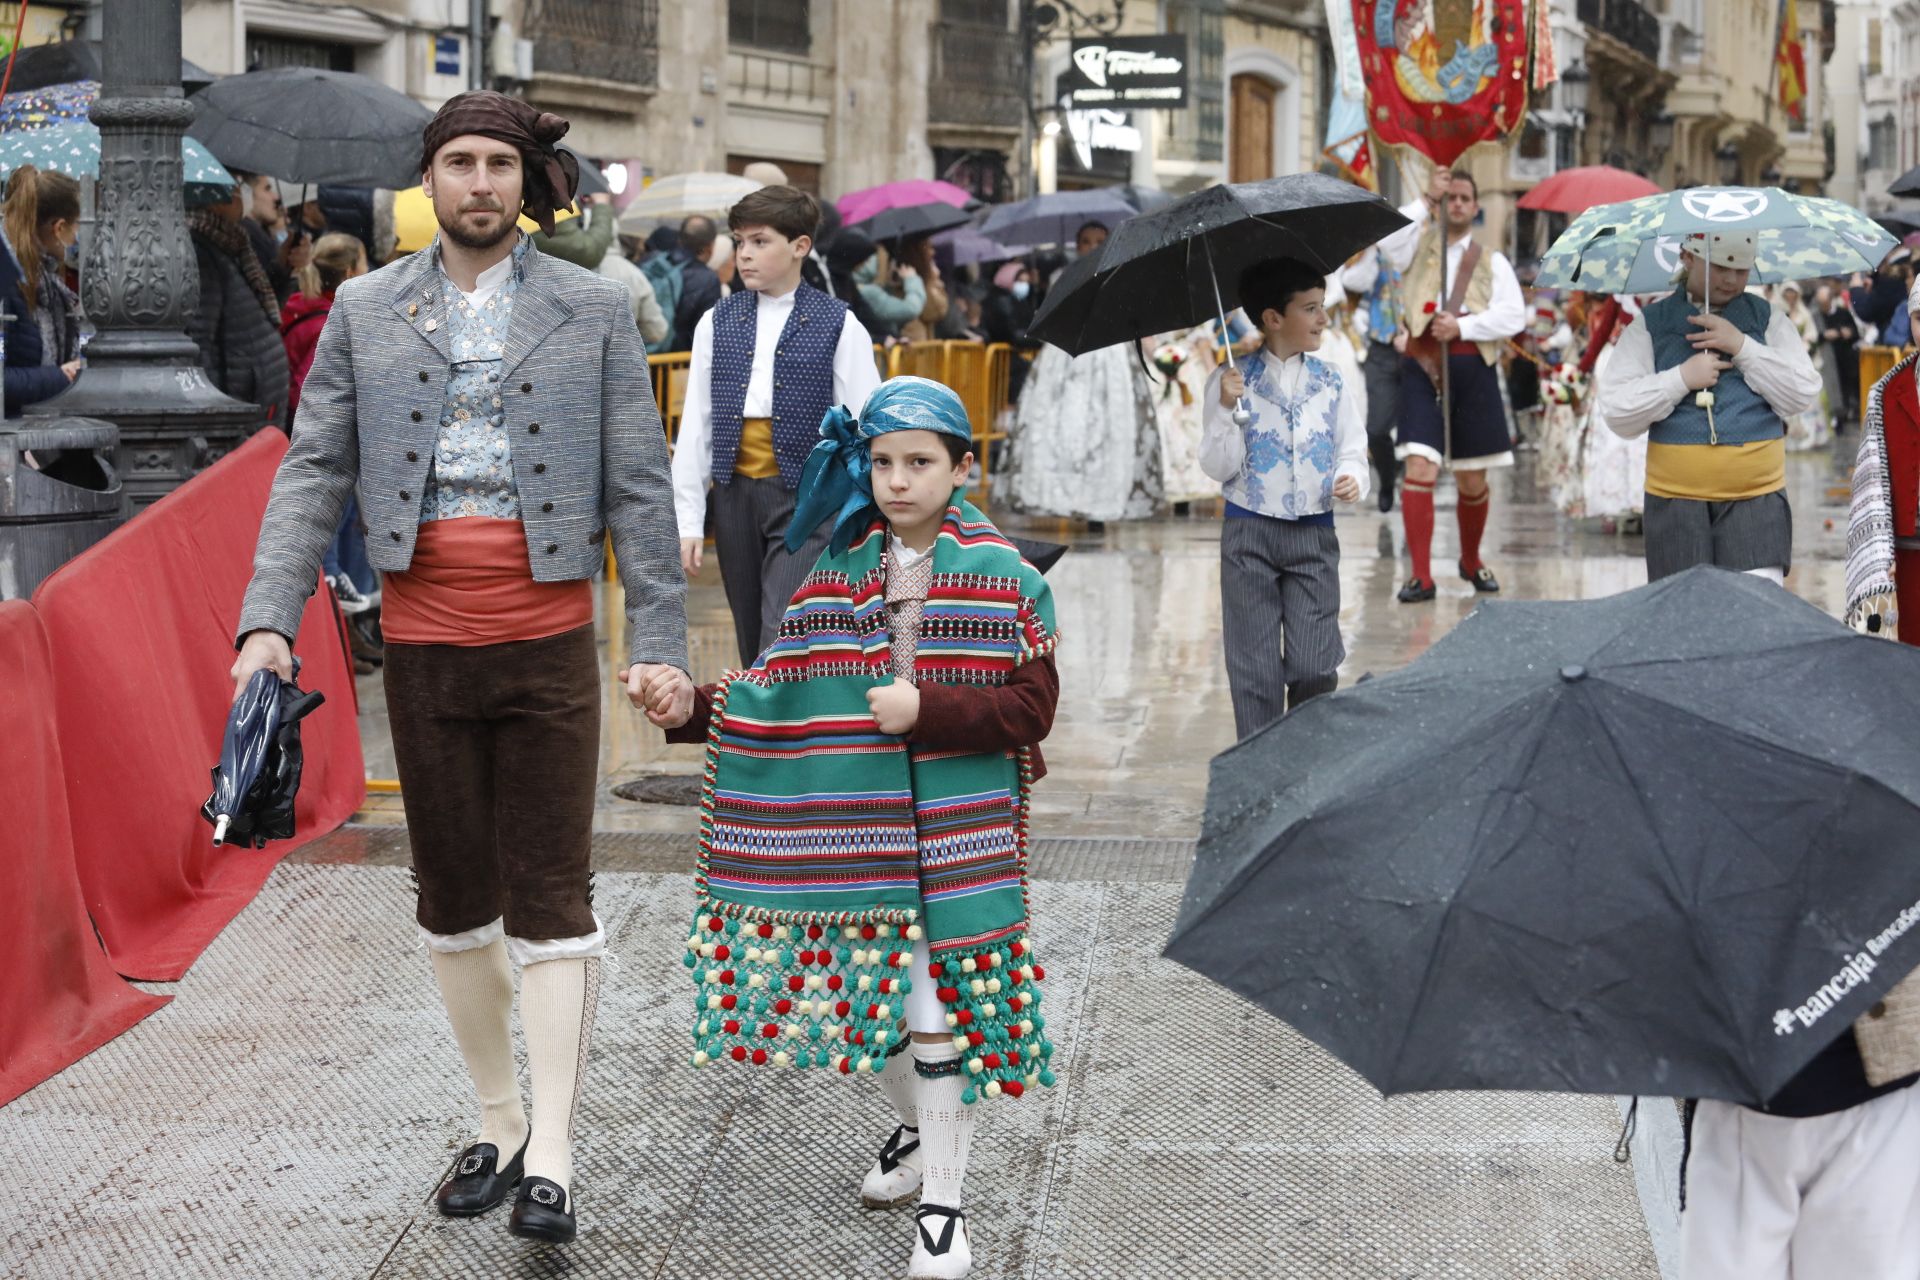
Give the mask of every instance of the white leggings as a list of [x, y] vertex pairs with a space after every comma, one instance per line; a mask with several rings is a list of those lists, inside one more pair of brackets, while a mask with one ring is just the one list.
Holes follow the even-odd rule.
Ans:
[[924, 938], [914, 941], [911, 968], [912, 987], [907, 994], [906, 1009], [909, 1031], [913, 1033], [946, 1035], [950, 1033], [946, 1011], [936, 995], [938, 983], [929, 975], [930, 953]]

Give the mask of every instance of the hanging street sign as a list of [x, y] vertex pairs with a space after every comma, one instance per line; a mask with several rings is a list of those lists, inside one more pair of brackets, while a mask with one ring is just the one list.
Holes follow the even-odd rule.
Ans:
[[1064, 78], [1074, 108], [1125, 109], [1131, 107], [1162, 109], [1185, 107], [1188, 82], [1188, 42], [1184, 35], [1077, 38], [1071, 44], [1071, 61]]

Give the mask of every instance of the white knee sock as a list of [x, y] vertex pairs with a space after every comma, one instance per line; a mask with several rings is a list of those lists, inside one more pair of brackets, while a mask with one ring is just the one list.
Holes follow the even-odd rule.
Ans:
[[966, 1083], [960, 1058], [950, 1044], [925, 1043], [915, 1040], [911, 1046], [916, 1078], [916, 1097], [923, 1166], [921, 1202], [956, 1209], [962, 1208], [962, 1191], [975, 1123], [973, 1108], [960, 1100]]
[[891, 1104], [899, 1119], [899, 1124], [910, 1130], [918, 1129], [917, 1090], [918, 1079], [914, 1067], [914, 1055], [910, 1052], [900, 1052], [888, 1059], [884, 1068], [876, 1078], [881, 1091]]
[[548, 960], [525, 967], [522, 972], [521, 1021], [527, 1047], [532, 1091], [532, 1135], [524, 1173], [548, 1179], [570, 1191], [572, 1128], [584, 1078], [600, 980], [599, 957]]
[[498, 1163], [503, 1166], [517, 1154], [530, 1129], [520, 1096], [511, 1039], [513, 983], [505, 942], [497, 938], [482, 947], [452, 952], [429, 951], [447, 1015], [482, 1109], [478, 1141], [495, 1144], [499, 1151]]

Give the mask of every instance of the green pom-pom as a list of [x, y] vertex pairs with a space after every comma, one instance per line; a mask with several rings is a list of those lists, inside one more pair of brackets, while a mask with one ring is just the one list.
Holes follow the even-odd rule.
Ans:
[[913, 990], [912, 979], [904, 977], [899, 979], [899, 994], [905, 994], [909, 993]]
[[970, 1086], [963, 1091], [962, 1098], [963, 1105], [974, 1105], [978, 1100], [978, 1096], [976, 1090]]
[[736, 919], [726, 919], [724, 929], [726, 934], [730, 936], [737, 936], [740, 928], [740, 922]]
[[817, 1023], [811, 1023], [808, 1028], [808, 1034], [809, 1038], [815, 1041], [820, 1040], [823, 1034], [823, 1028]]
[[838, 948], [836, 954], [839, 965], [843, 967], [850, 967], [852, 964], [852, 949], [848, 947], [843, 946]]
[[1045, 1087], [1051, 1088], [1056, 1085], [1056, 1077], [1054, 1073], [1049, 1070], [1043, 1070], [1040, 1074], [1039, 1079], [1041, 1084]]
[[695, 968], [698, 962], [698, 958], [695, 953], [689, 951], [683, 957], [683, 963], [686, 968], [691, 969]]
[[1053, 1056], [1055, 1047], [1052, 1042], [1043, 1040], [1041, 1044], [1041, 1055], [1043, 1059], [1049, 1059]]
[[1032, 1014], [1031, 1019], [1035, 1031], [1043, 1030], [1046, 1025], [1044, 1016], [1036, 1012]]
[[957, 977], [963, 972], [959, 960], [948, 959], [944, 965], [944, 972], [949, 976]]

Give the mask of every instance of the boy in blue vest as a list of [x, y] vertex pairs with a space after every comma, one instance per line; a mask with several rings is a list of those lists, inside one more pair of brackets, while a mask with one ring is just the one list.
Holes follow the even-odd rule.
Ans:
[[1793, 322], [1763, 298], [1745, 292], [1757, 249], [1752, 231], [1689, 237], [1682, 245], [1675, 292], [1643, 309], [1642, 320], [1625, 331], [1599, 389], [1598, 412], [1617, 435], [1649, 435], [1644, 515], [1645, 553], [1650, 581], [1705, 563], [1782, 582], [1791, 562], [1791, 511], [1785, 491], [1785, 422], [1816, 402], [1822, 383]]
[[740, 289], [703, 316], [695, 329], [685, 404], [672, 459], [674, 497], [685, 571], [690, 578], [701, 568], [708, 503], [713, 507], [715, 543], [724, 587], [734, 619], [740, 664], [748, 667], [772, 640], [787, 604], [825, 546], [825, 529], [793, 555], [782, 544], [795, 507], [795, 490], [827, 409], [844, 405], [857, 414], [879, 381], [870, 336], [844, 303], [803, 283], [801, 275], [821, 213], [813, 198], [792, 187], [772, 186], [750, 193], [734, 205], [729, 217]]

